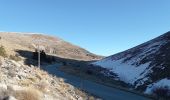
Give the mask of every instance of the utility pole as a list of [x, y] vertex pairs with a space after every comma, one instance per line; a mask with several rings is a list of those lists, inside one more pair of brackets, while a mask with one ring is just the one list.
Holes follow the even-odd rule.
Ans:
[[83, 92], [84, 89], [83, 88], [83, 79], [81, 79], [80, 88]]
[[80, 74], [80, 88], [83, 92], [83, 71], [82, 69], [79, 71], [82, 71]]

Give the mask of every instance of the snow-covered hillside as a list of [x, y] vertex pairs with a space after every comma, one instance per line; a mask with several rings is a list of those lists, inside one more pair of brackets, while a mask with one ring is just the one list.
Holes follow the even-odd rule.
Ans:
[[[134, 67], [136, 66], [129, 64], [131, 63], [122, 63], [124, 59], [116, 60], [109, 60], [109, 58], [107, 58], [103, 60], [95, 63], [97, 65], [99, 65], [105, 68], [107, 68], [111, 71], [117, 74], [120, 80], [125, 81], [123, 82], [134, 84], [135, 81], [139, 79], [141, 74], [145, 71], [148, 66], [149, 66], [150, 62], [143, 64], [142, 64], [138, 67]], [[110, 65], [112, 66], [109, 66]]]
[[118, 79], [132, 85], [137, 89], [144, 91], [149, 91], [149, 85], [151, 89], [151, 85], [152, 86], [158, 82], [164, 79], [165, 79], [168, 81], [170, 81], [169, 79], [170, 75], [170, 32], [168, 32], [154, 39], [135, 47], [120, 53], [107, 57], [99, 61], [93, 63], [93, 65], [95, 65], [106, 68], [117, 75], [116, 80]]

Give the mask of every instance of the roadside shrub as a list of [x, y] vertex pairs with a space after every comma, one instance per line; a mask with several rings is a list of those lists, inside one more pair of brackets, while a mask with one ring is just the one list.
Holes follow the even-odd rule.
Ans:
[[41, 51], [35, 50], [35, 53], [34, 51], [32, 57], [34, 60], [38, 60], [38, 55], [40, 51], [40, 57], [41, 61], [46, 61], [47, 57], [47, 56], [44, 50], [39, 50]]
[[9, 58], [15, 61], [21, 61], [22, 60], [21, 57], [20, 57], [16, 55], [14, 56], [15, 55], [10, 55], [10, 57]]
[[0, 56], [5, 57], [7, 57], [7, 55], [4, 47], [2, 46], [0, 46]]
[[[40, 53], [40, 58], [41, 62], [51, 63], [56, 61], [55, 57], [53, 57], [46, 55], [45, 51], [43, 50], [41, 50]], [[33, 52], [32, 59], [37, 60], [38, 60], [38, 50], [35, 50], [35, 52]]]
[[169, 100], [170, 98], [170, 89], [169, 88], [165, 86], [166, 87], [162, 87], [156, 88], [152, 90], [153, 94], [158, 98], [156, 99], [164, 98], [162, 99]]

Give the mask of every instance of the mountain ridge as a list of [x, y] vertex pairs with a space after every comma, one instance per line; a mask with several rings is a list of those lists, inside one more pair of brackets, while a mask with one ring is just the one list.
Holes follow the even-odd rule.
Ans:
[[[85, 49], [67, 42], [60, 38], [47, 35], [34, 33], [30, 34], [26, 33], [8, 32], [0, 32], [1, 39], [1, 43], [7, 48], [9, 52], [14, 51], [14, 50], [19, 48], [20, 49], [35, 51], [33, 50], [37, 49], [39, 43], [41, 45], [42, 49], [44, 49], [46, 52], [51, 54], [57, 56], [64, 58], [74, 59], [79, 60], [97, 60], [102, 58], [102, 56], [99, 56], [92, 53], [86, 50]], [[16, 52], [12, 52], [13, 55]], [[15, 47], [16, 46], [18, 47]]]
[[[116, 54], [110, 56], [98, 61], [93, 63], [95, 65], [106, 68], [110, 71], [119, 76], [116, 77], [115, 75], [115, 79], [118, 80], [124, 81], [126, 83], [133, 85], [135, 89], [142, 91], [144, 91], [148, 88], [149, 84], [151, 88], [152, 84], [156, 83], [162, 80], [169, 79], [170, 75], [168, 72], [170, 71], [170, 58], [169, 60], [170, 55], [169, 50], [170, 52], [170, 31], [164, 34], [149, 41], [132, 48]], [[165, 83], [164, 85], [169, 85]]]

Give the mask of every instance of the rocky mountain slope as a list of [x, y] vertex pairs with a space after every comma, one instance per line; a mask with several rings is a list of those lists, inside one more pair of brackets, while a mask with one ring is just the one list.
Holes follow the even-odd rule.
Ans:
[[1, 41], [0, 39], [1, 46], [3, 44], [7, 50], [7, 52], [11, 54], [15, 54], [15, 50], [19, 49], [22, 50], [30, 50], [34, 51], [37, 47], [38, 49], [38, 45], [40, 45], [39, 48], [44, 50], [50, 54], [60, 57], [65, 58], [80, 60], [96, 60], [102, 58], [102, 57], [91, 53], [88, 51], [82, 48], [69, 43], [57, 37], [53, 37], [45, 35], [40, 34], [28, 33], [23, 33], [7, 32], [0, 32]]
[[87, 99], [88, 95], [86, 93], [82, 92], [71, 85], [66, 83], [65, 83], [63, 79], [55, 76], [55, 77], [42, 70], [39, 69], [34, 66], [29, 66], [25, 65], [22, 61], [17, 62], [13, 60], [11, 60], [7, 58], [0, 57], [0, 100], [82, 100]]
[[151, 93], [154, 88], [159, 87], [165, 87], [165, 86], [170, 88], [169, 81], [170, 83], [170, 32], [168, 32], [154, 39], [135, 47], [117, 54], [110, 56], [98, 61], [93, 63], [93, 65], [96, 65], [107, 69], [114, 74], [103, 73], [107, 75], [114, 77], [115, 80], [120, 80], [125, 82], [134, 86], [134, 88], [149, 94], [150, 93]]
[[[33, 53], [30, 51], [33, 51], [38, 48], [38, 45], [40, 45], [39, 48], [46, 51], [44, 52], [48, 53], [48, 57], [49, 56], [55, 57], [59, 59], [68, 59], [81, 60], [85, 61], [98, 59], [102, 57], [93, 54], [77, 46], [75, 46], [61, 39], [44, 35], [36, 34], [13, 33], [1, 32], [0, 35], [0, 100], [87, 100], [85, 99], [95, 100], [95, 98], [89, 94], [78, 89], [72, 85], [65, 83], [65, 80], [59, 77], [55, 76], [52, 75], [45, 71], [41, 70], [34, 65], [37, 65], [37, 61], [33, 59], [32, 60]], [[41, 63], [43, 67], [44, 66], [48, 65], [53, 63], [47, 63], [43, 62], [45, 63]], [[18, 50], [23, 52], [25, 56], [24, 56], [17, 52]], [[29, 64], [25, 62], [29, 61]]]

